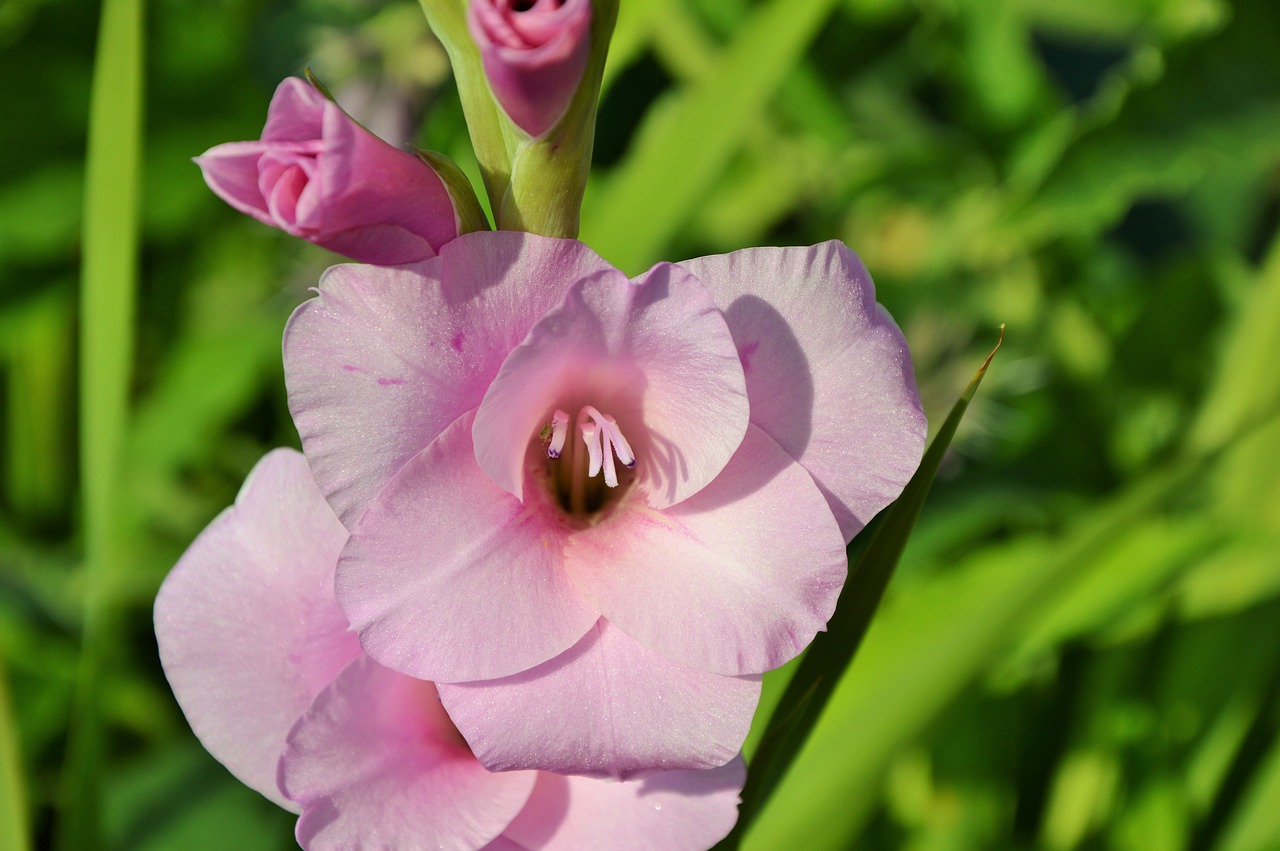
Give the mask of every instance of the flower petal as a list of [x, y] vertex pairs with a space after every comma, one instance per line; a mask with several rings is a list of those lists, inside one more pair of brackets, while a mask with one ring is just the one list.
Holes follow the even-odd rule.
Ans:
[[365, 657], [352, 662], [314, 702], [289, 735], [288, 746], [280, 760], [280, 788], [303, 807], [296, 831], [299, 844], [311, 851], [360, 851], [367, 849], [410, 851], [443, 848], [478, 848], [497, 837], [528, 801], [537, 776], [532, 772], [488, 773], [471, 755], [445, 715], [432, 684], [395, 673]]
[[330, 103], [327, 98], [306, 81], [296, 77], [287, 77], [276, 87], [268, 111], [268, 116], [261, 136], [262, 142], [305, 142], [318, 139], [322, 130], [324, 111]]
[[452, 200], [440, 176], [418, 156], [388, 144], [351, 119], [336, 103], [325, 103], [322, 150], [318, 160], [319, 170], [314, 179], [317, 189], [310, 204], [299, 206], [298, 225], [316, 233], [314, 241], [364, 262], [388, 265], [424, 260], [436, 254], [444, 244], [458, 236], [458, 225]]
[[755, 248], [680, 263], [703, 282], [725, 314], [745, 370], [753, 423], [762, 428], [813, 475], [835, 514], [847, 542], [900, 492], [918, 465], [923, 452], [926, 427], [904, 338], [892, 319], [876, 303], [873, 283], [858, 257], [843, 244], [833, 241], [806, 248]]
[[231, 207], [268, 225], [276, 226], [259, 185], [259, 162], [264, 153], [272, 148], [266, 143], [255, 141], [225, 143], [215, 146], [193, 161], [201, 168], [206, 183], [213, 192]]
[[493, 484], [476, 465], [470, 438], [473, 415], [461, 417], [425, 450], [410, 461], [378, 497], [355, 530], [338, 566], [336, 588], [339, 600], [366, 651], [384, 665], [413, 676], [443, 682], [503, 677], [533, 667], [570, 648], [599, 617], [583, 600], [560, 566], [566, 529], [551, 506], [539, 501], [522, 503]]
[[742, 369], [723, 319], [698, 281], [671, 264], [660, 264], [635, 281], [626, 282], [619, 273], [599, 275], [575, 284], [562, 303], [535, 325], [524, 342], [506, 360], [482, 401], [475, 425], [476, 454], [482, 468], [499, 485], [522, 498], [525, 453], [529, 443], [557, 407], [576, 410], [587, 403], [616, 418], [638, 456], [637, 471], [652, 506], [659, 508], [681, 501], [706, 486], [725, 466], [742, 439], [749, 413]]
[[559, 848], [570, 849], [608, 848], [612, 851], [701, 851], [712, 846], [729, 833], [737, 819], [740, 792], [746, 777], [745, 764], [740, 756], [722, 767], [703, 770], [646, 772], [624, 783], [541, 772], [528, 803], [504, 833], [530, 851]]
[[276, 450], [262, 459], [245, 482], [234, 506], [221, 514], [192, 544], [162, 585], [155, 603], [155, 626], [162, 664], [177, 699], [201, 743], [241, 781], [283, 807], [292, 808], [275, 787], [276, 764], [290, 729], [315, 695], [361, 650], [332, 594], [333, 571], [347, 534], [319, 493], [303, 457], [292, 450]]
[[445, 245], [438, 257], [416, 267], [387, 268], [353, 265], [333, 267], [321, 280], [319, 296], [297, 308], [285, 332], [284, 355], [290, 407], [317, 482], [344, 523], [351, 527], [367, 505], [408, 459], [428, 445], [446, 426], [478, 404], [505, 357], [548, 309], [559, 302], [572, 281], [608, 266], [581, 243], [509, 232], [467, 234]]
[[757, 674], [779, 666], [803, 650], [831, 616], [847, 570], [844, 542], [823, 497], [810, 476], [758, 427], [752, 426], [737, 453], [716, 480], [690, 499], [659, 513], [636, 500], [625, 502], [602, 523], [573, 535], [565, 551], [565, 566], [576, 585], [603, 616], [643, 645], [687, 666], [721, 674]]
[[746, 735], [760, 694], [760, 677], [727, 677], [687, 668], [645, 648], [602, 618], [575, 647], [539, 667], [499, 680], [438, 685], [443, 702], [479, 760], [494, 771], [522, 768], [623, 777], [651, 768], [708, 768], [724, 764], [738, 752]]

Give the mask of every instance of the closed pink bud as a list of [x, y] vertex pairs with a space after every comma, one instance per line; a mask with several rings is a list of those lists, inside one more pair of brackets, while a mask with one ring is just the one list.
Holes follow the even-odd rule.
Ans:
[[302, 79], [288, 78], [277, 87], [260, 141], [220, 144], [196, 159], [210, 188], [232, 207], [263, 222], [358, 261], [379, 265], [393, 265], [429, 259], [460, 232], [453, 203], [442, 179], [417, 156], [393, 146], [369, 132]]
[[470, 0], [468, 11], [469, 28], [479, 47], [486, 76], [497, 100], [514, 123], [533, 137], [541, 136], [562, 117], [581, 81], [587, 62], [590, 44], [591, 0]]

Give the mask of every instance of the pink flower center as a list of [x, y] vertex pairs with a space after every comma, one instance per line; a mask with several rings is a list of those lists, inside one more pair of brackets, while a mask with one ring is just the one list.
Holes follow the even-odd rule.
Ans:
[[[549, 460], [558, 462], [550, 477], [554, 490], [562, 506], [571, 514], [581, 517], [597, 513], [610, 498], [610, 491], [620, 486], [618, 462], [628, 470], [634, 470], [636, 456], [614, 417], [603, 413], [591, 405], [586, 405], [578, 413], [575, 429], [581, 440], [570, 440], [569, 414], [560, 408], [555, 411], [549, 425], [543, 429], [543, 439], [547, 442], [546, 453]], [[594, 479], [601, 474], [607, 490], [602, 490]]]

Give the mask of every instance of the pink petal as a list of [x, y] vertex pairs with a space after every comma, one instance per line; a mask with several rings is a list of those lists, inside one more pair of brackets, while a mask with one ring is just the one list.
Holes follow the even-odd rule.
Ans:
[[759, 677], [726, 677], [687, 668], [646, 649], [602, 618], [574, 648], [541, 666], [501, 680], [438, 685], [443, 702], [480, 761], [494, 771], [522, 768], [623, 777], [651, 768], [708, 768], [724, 764], [739, 752], [760, 694]]
[[333, 596], [333, 571], [347, 534], [323, 500], [300, 453], [278, 449], [262, 459], [245, 482], [234, 506], [215, 519], [190, 547], [161, 586], [155, 605], [155, 625], [162, 664], [177, 699], [202, 744], [243, 782], [285, 808], [294, 808], [280, 795], [275, 782], [276, 764], [290, 728], [316, 695], [360, 650]]
[[620, 782], [540, 773], [530, 801], [504, 833], [530, 851], [545, 849], [609, 849], [613, 851], [704, 851], [726, 836], [736, 822], [739, 796], [747, 772], [740, 756], [722, 767], [707, 770], [646, 772], [629, 781]]
[[312, 241], [367, 263], [390, 265], [427, 260], [458, 235], [458, 225], [452, 201], [440, 177], [422, 159], [375, 136], [344, 113], [338, 105], [326, 102], [324, 109], [322, 149], [318, 159], [313, 199], [299, 206], [298, 225], [313, 232]]
[[216, 146], [195, 159], [209, 188], [225, 202], [238, 211], [274, 227], [276, 223], [268, 211], [267, 202], [260, 188], [258, 163], [263, 154], [270, 147], [261, 142], [232, 142]]
[[923, 451], [926, 429], [905, 341], [891, 318], [875, 302], [874, 285], [858, 257], [843, 244], [834, 241], [806, 248], [755, 248], [680, 263], [703, 281], [726, 316], [745, 369], [753, 423], [761, 427], [814, 476], [838, 520], [845, 539], [849, 540], [882, 508], [897, 497], [917, 467]]
[[338, 266], [322, 277], [318, 297], [297, 308], [284, 334], [284, 360], [291, 410], [316, 479], [343, 521], [352, 526], [370, 501], [410, 457], [422, 449], [461, 414], [477, 406], [505, 357], [548, 309], [559, 302], [573, 281], [608, 266], [581, 243], [510, 232], [468, 234], [446, 245], [439, 257], [415, 268], [383, 269], [366, 266]]
[[279, 771], [280, 788], [303, 807], [296, 831], [299, 844], [312, 851], [362, 851], [366, 849], [412, 851], [442, 848], [478, 848], [496, 838], [524, 806], [537, 778], [533, 772], [489, 773], [475, 760], [448, 720], [431, 683], [405, 677], [361, 657], [345, 669], [328, 689], [320, 694], [289, 735]]
[[320, 138], [324, 111], [329, 102], [322, 94], [304, 80], [293, 76], [282, 81], [275, 90], [268, 111], [268, 116], [261, 136], [262, 142], [306, 142]]
[[514, 123], [531, 136], [542, 136], [563, 115], [580, 83], [588, 60], [590, 41], [591, 5], [589, 0], [567, 0], [557, 7], [544, 3], [521, 13], [503, 9], [492, 0], [473, 0], [468, 6], [468, 26], [479, 48], [485, 73], [495, 97]]
[[611, 622], [645, 646], [687, 666], [721, 674], [756, 674], [778, 667], [803, 650], [831, 616], [846, 573], [844, 541], [824, 499], [811, 477], [759, 428], [752, 426], [737, 453], [717, 479], [693, 497], [665, 511], [655, 511], [634, 500], [624, 503], [607, 520], [573, 535], [565, 552], [565, 566], [584, 596]]
[[411, 675], [440, 682], [502, 677], [533, 667], [563, 652], [577, 642], [599, 616], [583, 600], [561, 568], [561, 555], [568, 530], [546, 500], [523, 504], [493, 484], [476, 465], [470, 438], [472, 415], [462, 416], [423, 452], [413, 458], [385, 488], [357, 526], [338, 566], [336, 588], [339, 600], [366, 651], [384, 665]]
[[478, 462], [494, 481], [517, 496], [522, 496], [525, 455], [530, 442], [557, 407], [573, 415], [586, 403], [615, 418], [638, 456], [637, 471], [651, 505], [660, 508], [678, 502], [703, 488], [722, 470], [742, 439], [749, 413], [741, 366], [720, 314], [701, 285], [674, 265], [660, 264], [632, 283], [615, 273], [595, 276], [574, 286], [561, 306], [547, 313], [503, 365], [484, 398], [476, 418], [475, 435]]

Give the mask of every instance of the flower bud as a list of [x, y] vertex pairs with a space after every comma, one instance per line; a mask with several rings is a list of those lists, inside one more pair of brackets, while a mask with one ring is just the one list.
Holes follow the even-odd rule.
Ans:
[[[364, 128], [315, 88], [298, 78], [288, 78], [279, 85], [271, 102], [261, 140], [220, 144], [196, 159], [210, 188], [232, 207], [267, 224], [359, 261], [383, 266], [426, 260], [460, 233], [460, 219], [448, 186], [422, 158], [390, 145]], [[468, 207], [465, 197], [459, 207]]]
[[468, 27], [479, 48], [485, 73], [494, 96], [513, 123], [532, 137], [542, 136], [563, 116], [581, 81], [587, 64], [590, 46], [591, 0], [470, 0], [468, 8]]

